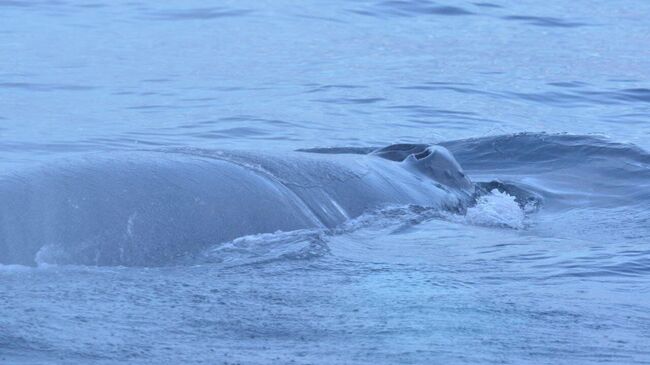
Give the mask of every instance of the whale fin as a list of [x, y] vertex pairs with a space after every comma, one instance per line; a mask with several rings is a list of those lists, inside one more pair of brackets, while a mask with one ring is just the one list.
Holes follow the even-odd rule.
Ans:
[[443, 147], [438, 145], [428, 146], [422, 150], [411, 154], [407, 157], [402, 162], [407, 168], [415, 170], [441, 184], [454, 189], [469, 191], [473, 191], [474, 186], [470, 179], [466, 176], [461, 167], [450, 151]]

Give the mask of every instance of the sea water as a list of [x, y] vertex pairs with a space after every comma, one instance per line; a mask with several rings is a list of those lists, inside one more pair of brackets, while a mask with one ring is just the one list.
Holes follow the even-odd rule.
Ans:
[[369, 212], [334, 229], [267, 233], [218, 243], [173, 266], [99, 267], [57, 263], [56, 248], [44, 246], [34, 258], [34, 266], [0, 265], [0, 364], [232, 363], [251, 364], [459, 364], [496, 363], [529, 364], [650, 363], [650, 22], [650, 3], [643, 1], [354, 1], [128, 1], [0, 0], [0, 179], [8, 179], [24, 170], [76, 154], [186, 147], [196, 148], [288, 151], [312, 148], [381, 146], [392, 143], [441, 143], [450, 149], [473, 181], [511, 184], [541, 197], [524, 205], [497, 184], [464, 213], [442, 212], [419, 206], [395, 206]]

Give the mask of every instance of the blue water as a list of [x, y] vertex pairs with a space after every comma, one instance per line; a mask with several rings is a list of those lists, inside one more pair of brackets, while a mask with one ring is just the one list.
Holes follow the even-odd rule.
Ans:
[[78, 265], [60, 261], [49, 246], [39, 251], [32, 265], [0, 264], [0, 364], [103, 364], [132, 363], [465, 364], [488, 363], [537, 364], [650, 364], [650, 1], [500, 1], [496, 2], [370, 1], [192, 1], [160, 2], [122, 1], [0, 0], [0, 182], [22, 175], [23, 171], [80, 155], [181, 148], [226, 149], [281, 152], [299, 149], [354, 147], [360, 151], [393, 143], [440, 143], [449, 148], [474, 182], [502, 181], [539, 197], [534, 206], [515, 203], [516, 190], [493, 190], [464, 213], [437, 212], [428, 207], [402, 206], [369, 212], [332, 230], [277, 232], [220, 242], [173, 265], [135, 267]]

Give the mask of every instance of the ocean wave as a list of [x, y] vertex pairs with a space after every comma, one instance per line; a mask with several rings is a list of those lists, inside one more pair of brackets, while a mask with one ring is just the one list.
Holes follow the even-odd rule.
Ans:
[[650, 153], [632, 144], [615, 142], [601, 136], [534, 133], [521, 133], [445, 142], [440, 143], [452, 151], [467, 173], [476, 181], [496, 179], [511, 183], [537, 193], [544, 198], [547, 206], [562, 209], [571, 209], [577, 207], [610, 207], [642, 205], [650, 202]]

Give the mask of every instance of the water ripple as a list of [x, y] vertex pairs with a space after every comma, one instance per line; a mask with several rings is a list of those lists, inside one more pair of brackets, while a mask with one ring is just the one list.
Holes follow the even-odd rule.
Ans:
[[18, 89], [30, 91], [44, 92], [55, 91], [85, 91], [95, 89], [97, 88], [93, 86], [84, 85], [62, 84], [29, 83], [27, 82], [0, 82], [0, 88], [13, 89]]
[[481, 2], [477, 3], [474, 3], [475, 6], [487, 8], [503, 8], [502, 6], [497, 4], [485, 2]]
[[367, 88], [367, 86], [355, 85], [347, 84], [343, 84], [321, 85], [315, 85], [311, 84], [308, 86], [312, 86], [314, 87], [305, 92], [308, 93], [313, 93], [324, 92], [333, 90], [338, 89], [354, 89]]
[[184, 10], [179, 10], [161, 11], [151, 14], [153, 18], [160, 20], [176, 21], [191, 20], [208, 20], [229, 17], [236, 17], [248, 15], [252, 12], [251, 10], [237, 9], [227, 9], [219, 7], [213, 8], [200, 8]]
[[370, 16], [389, 16], [406, 17], [424, 15], [460, 16], [467, 15], [473, 15], [474, 13], [463, 8], [455, 6], [445, 5], [438, 5], [432, 1], [424, 0], [414, 1], [392, 0], [377, 3], [368, 10], [352, 10], [353, 13]]
[[318, 99], [312, 100], [317, 102], [335, 104], [371, 104], [386, 100], [383, 98], [329, 98], [327, 99]]
[[514, 21], [519, 21], [531, 25], [543, 27], [549, 27], [570, 28], [581, 27], [589, 25], [589, 24], [561, 19], [560, 18], [539, 16], [517, 15], [510, 15], [502, 18], [502, 19]]
[[579, 81], [565, 81], [563, 82], [549, 82], [548, 85], [561, 89], [561, 91], [552, 89], [539, 92], [534, 92], [503, 90], [488, 90], [471, 87], [471, 84], [428, 82], [420, 84], [401, 86], [396, 87], [402, 90], [446, 92], [450, 91], [462, 94], [479, 95], [500, 99], [516, 99], [561, 107], [577, 107], [589, 105], [613, 105], [629, 103], [650, 103], [650, 88], [639, 87], [633, 88], [595, 90], [586, 88], [590, 85]]
[[28, 7], [32, 5], [32, 4], [29, 3], [24, 1], [18, 1], [6, 0], [2, 0], [4, 1], [0, 1], [0, 7]]

